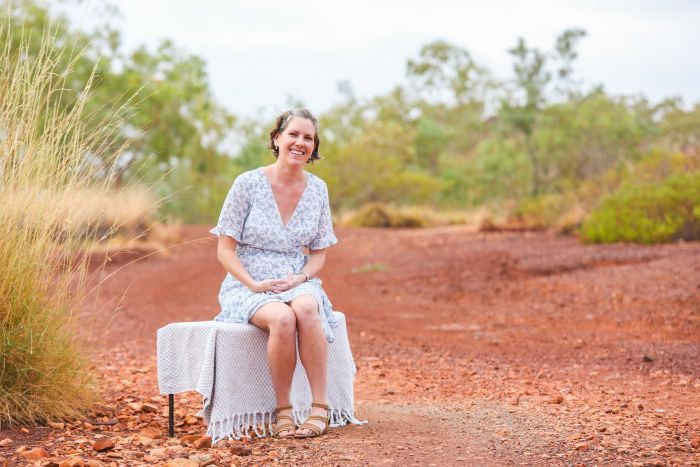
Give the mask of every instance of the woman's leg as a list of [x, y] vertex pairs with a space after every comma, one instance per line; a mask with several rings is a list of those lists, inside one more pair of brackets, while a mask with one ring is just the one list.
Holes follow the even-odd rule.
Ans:
[[[299, 354], [310, 384], [313, 402], [327, 404], [327, 372], [328, 352], [327, 341], [321, 323], [318, 304], [315, 298], [309, 294], [305, 294], [298, 297], [291, 302], [291, 307], [296, 317], [297, 327], [299, 338]], [[326, 416], [327, 414], [324, 409], [313, 407], [312, 415]], [[310, 420], [320, 428], [324, 428], [323, 422], [316, 420]], [[298, 434], [308, 434], [309, 430], [301, 430]]]
[[[290, 306], [280, 302], [271, 302], [260, 307], [249, 321], [256, 326], [269, 332], [267, 352], [270, 371], [278, 407], [290, 405], [290, 391], [296, 363], [296, 317]], [[283, 437], [292, 435], [295, 430], [285, 430], [277, 435]], [[292, 411], [288, 409], [279, 412], [283, 415], [291, 415]]]

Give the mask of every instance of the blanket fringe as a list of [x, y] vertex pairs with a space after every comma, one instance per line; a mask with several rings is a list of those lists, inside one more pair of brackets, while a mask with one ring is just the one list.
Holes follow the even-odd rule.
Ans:
[[[257, 437], [264, 437], [271, 436], [274, 422], [274, 412], [256, 412], [252, 413], [240, 413], [224, 419], [210, 422], [208, 428], [207, 433], [212, 439], [212, 444], [224, 439], [239, 439], [243, 437], [250, 438], [253, 434]], [[358, 425], [362, 425], [368, 422], [355, 419], [354, 410], [340, 409], [330, 409], [330, 427], [334, 428], [344, 426], [348, 424]], [[307, 409], [294, 410], [293, 415], [294, 423], [298, 425], [302, 423], [311, 413], [311, 408]]]

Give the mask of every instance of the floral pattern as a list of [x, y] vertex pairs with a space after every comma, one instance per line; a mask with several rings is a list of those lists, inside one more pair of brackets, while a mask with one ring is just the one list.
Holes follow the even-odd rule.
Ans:
[[[318, 177], [306, 171], [307, 184], [287, 225], [283, 224], [271, 186], [261, 167], [239, 175], [235, 180], [225, 200], [217, 226], [211, 230], [212, 234], [230, 236], [238, 242], [237, 254], [248, 273], [256, 281], [287, 278], [288, 274], [299, 272], [309, 259], [304, 253], [304, 247], [314, 250], [327, 248], [338, 242], [334, 234], [326, 184]], [[241, 323], [248, 323], [253, 314], [264, 304], [277, 301], [286, 303], [303, 294], [311, 294], [317, 301], [322, 324], [328, 342], [333, 342], [335, 337], [332, 330], [336, 323], [331, 302], [323, 290], [321, 279], [314, 278], [282, 293], [267, 292], [257, 293], [250, 290], [228, 273], [221, 286], [219, 297], [221, 312], [214, 319], [218, 321]]]

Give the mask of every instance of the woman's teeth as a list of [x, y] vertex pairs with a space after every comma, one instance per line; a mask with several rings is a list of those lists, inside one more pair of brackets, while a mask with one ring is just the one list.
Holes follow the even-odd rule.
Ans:
[[304, 152], [302, 151], [294, 150], [290, 150], [291, 154], [298, 156], [303, 156], [304, 154]]

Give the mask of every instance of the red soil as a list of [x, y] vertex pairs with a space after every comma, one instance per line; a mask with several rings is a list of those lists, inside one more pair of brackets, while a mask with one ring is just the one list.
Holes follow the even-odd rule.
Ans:
[[[189, 452], [207, 452], [223, 465], [263, 463], [333, 465], [409, 464], [414, 465], [635, 465], [700, 464], [700, 244], [583, 246], [574, 238], [537, 233], [472, 233], [461, 227], [420, 230], [338, 229], [340, 244], [330, 249], [321, 279], [336, 309], [345, 312], [356, 362], [356, 411], [369, 425], [338, 428], [323, 438], [304, 441], [254, 440], [229, 442], [229, 446]], [[112, 420], [113, 425], [71, 423], [66, 429], [34, 428], [27, 435], [16, 430], [0, 431], [0, 438], [12, 437], [14, 445], [0, 449], [0, 458], [19, 459], [14, 451], [21, 444], [46, 447], [57, 463], [71, 454], [126, 466], [148, 462], [144, 455], [165, 442], [166, 413], [147, 414], [135, 409], [132, 403], [166, 404], [157, 392], [155, 365], [155, 330], [169, 322], [210, 319], [218, 313], [217, 292], [224, 273], [215, 258], [215, 242], [202, 227], [185, 227], [182, 236], [188, 243], [172, 250], [170, 256], [153, 256], [125, 267], [118, 254], [102, 274], [116, 272], [85, 305], [85, 336], [95, 350], [95, 366], [103, 376], [104, 403], [88, 420]], [[118, 442], [109, 455], [75, 447], [80, 438], [91, 440], [104, 435]], [[178, 398], [178, 415], [197, 412], [200, 401], [195, 393]], [[206, 431], [200, 422], [178, 426], [177, 436]], [[231, 454], [243, 444], [253, 448], [250, 457]], [[138, 435], [156, 440], [139, 444]]]

